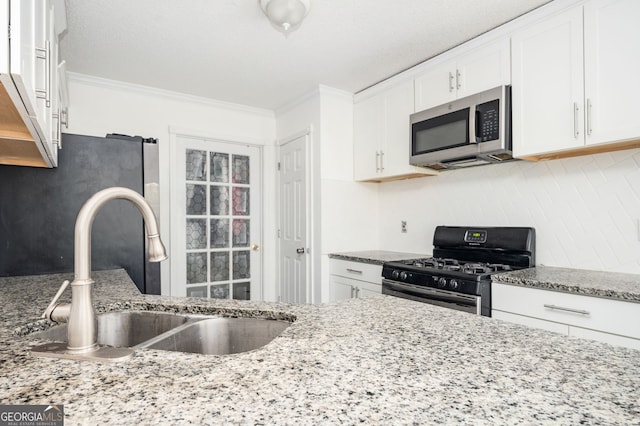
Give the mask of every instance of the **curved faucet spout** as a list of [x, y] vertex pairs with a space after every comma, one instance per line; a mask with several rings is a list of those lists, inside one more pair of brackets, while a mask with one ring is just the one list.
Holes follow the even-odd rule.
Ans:
[[78, 214], [75, 225], [75, 251], [74, 255], [75, 269], [75, 281], [91, 280], [91, 231], [93, 222], [98, 211], [105, 203], [113, 199], [125, 199], [133, 203], [141, 213], [143, 217], [149, 242], [149, 261], [158, 262], [167, 259], [166, 250], [160, 239], [156, 218], [150, 206], [142, 196], [131, 189], [120, 187], [112, 187], [100, 191], [87, 200]]

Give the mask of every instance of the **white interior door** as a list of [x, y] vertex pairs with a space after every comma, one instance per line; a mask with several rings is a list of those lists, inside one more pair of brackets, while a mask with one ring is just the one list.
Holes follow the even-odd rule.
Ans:
[[172, 150], [173, 160], [171, 183], [171, 295], [182, 296], [248, 300], [258, 300], [262, 299], [260, 246], [262, 237], [261, 224], [261, 155], [259, 147], [212, 140], [204, 140], [177, 136]]
[[308, 246], [307, 216], [308, 212], [307, 181], [307, 145], [308, 135], [303, 135], [280, 146], [280, 174], [279, 178], [280, 206], [280, 293], [280, 301], [292, 303], [310, 303], [311, 297], [308, 268]]

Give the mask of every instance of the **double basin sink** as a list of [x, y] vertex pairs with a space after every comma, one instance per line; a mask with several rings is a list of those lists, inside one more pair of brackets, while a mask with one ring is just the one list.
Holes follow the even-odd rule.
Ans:
[[[103, 313], [97, 316], [98, 326], [98, 345], [119, 348], [143, 348], [212, 355], [224, 355], [250, 351], [261, 347], [269, 343], [289, 326], [291, 322], [256, 318], [234, 318], [179, 314], [149, 311], [123, 311]], [[67, 338], [67, 325], [63, 324], [32, 335], [40, 339], [58, 342], [65, 342]]]

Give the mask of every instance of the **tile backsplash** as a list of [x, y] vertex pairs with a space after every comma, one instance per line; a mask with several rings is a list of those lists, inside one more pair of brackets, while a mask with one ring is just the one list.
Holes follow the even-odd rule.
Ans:
[[[423, 252], [432, 250], [433, 230], [438, 225], [489, 226], [531, 226], [536, 228], [537, 240], [536, 263], [551, 266], [634, 273], [640, 273], [640, 149], [630, 150], [534, 163], [521, 161], [444, 172], [440, 176], [381, 184], [379, 189], [380, 215], [380, 246], [386, 249]], [[401, 221], [407, 221], [408, 233], [400, 233]]]

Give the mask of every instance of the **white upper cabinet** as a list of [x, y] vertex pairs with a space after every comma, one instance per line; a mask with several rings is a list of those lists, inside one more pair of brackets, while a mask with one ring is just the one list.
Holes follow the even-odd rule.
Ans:
[[515, 156], [521, 157], [536, 153], [575, 148], [584, 145], [582, 116], [584, 79], [583, 72], [582, 11], [580, 7], [550, 18], [514, 34], [512, 38], [512, 69], [513, 73], [512, 98], [513, 149]]
[[640, 72], [640, 56], [634, 53], [640, 45], [640, 28], [632, 22], [640, 15], [640, 2], [633, 0], [595, 0], [545, 19], [516, 33], [512, 37], [512, 54], [513, 145], [514, 157], [537, 159], [597, 152], [615, 149], [610, 143], [618, 143], [619, 148], [632, 147], [635, 143], [626, 141], [640, 137], [640, 122], [636, 118], [637, 100], [640, 96], [640, 85], [635, 83]]
[[586, 143], [590, 145], [626, 140], [640, 137], [640, 121], [637, 114], [640, 95], [640, 85], [638, 81], [640, 74], [640, 27], [637, 22], [640, 17], [640, 0], [595, 0], [584, 4], [585, 73]]
[[425, 72], [415, 78], [415, 111], [420, 111], [446, 103], [456, 99], [478, 93], [497, 86], [510, 84], [511, 79], [510, 64], [510, 44], [507, 36], [503, 39], [472, 50], [453, 59], [440, 63], [428, 68]]
[[381, 181], [437, 174], [434, 170], [409, 165], [410, 149], [410, 128], [409, 117], [413, 113], [414, 95], [413, 81], [409, 80], [395, 85], [360, 101], [356, 101], [354, 108], [354, 178], [358, 181]]
[[58, 116], [56, 97], [58, 93], [57, 73], [58, 61], [57, 55], [58, 35], [65, 28], [55, 28], [66, 24], [66, 19], [60, 19], [60, 15], [65, 15], [64, 2], [53, 0], [4, 0], [0, 5], [9, 17], [9, 22], [1, 21], [2, 25], [7, 24], [1, 35], [0, 82], [4, 90], [0, 91], [3, 110], [11, 112], [4, 116], [0, 128], [0, 164], [9, 164], [48, 167], [57, 166], [57, 138]]

